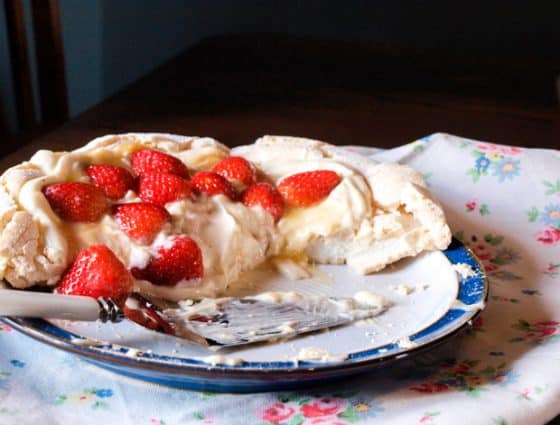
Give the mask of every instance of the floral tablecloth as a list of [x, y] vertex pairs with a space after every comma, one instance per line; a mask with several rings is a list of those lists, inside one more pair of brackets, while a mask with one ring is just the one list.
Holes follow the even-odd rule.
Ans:
[[242, 395], [207, 393], [168, 388], [122, 377], [100, 369], [72, 355], [38, 343], [0, 323], [0, 424], [123, 424], [146, 425], [201, 424], [389, 424], [542, 424], [560, 413], [560, 152], [495, 145], [442, 134], [436, 134], [398, 148], [385, 151], [355, 147], [347, 148], [383, 160], [397, 160], [411, 165], [422, 172], [428, 185], [443, 203], [455, 236], [469, 245], [483, 262], [490, 278], [491, 292], [487, 309], [466, 335], [435, 351], [386, 370], [315, 388], [290, 392]]

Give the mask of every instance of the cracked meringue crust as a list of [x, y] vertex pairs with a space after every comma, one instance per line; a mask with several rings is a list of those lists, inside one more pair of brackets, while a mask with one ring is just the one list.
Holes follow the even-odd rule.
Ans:
[[333, 170], [342, 177], [341, 183], [320, 204], [307, 208], [290, 208], [277, 225], [284, 241], [283, 250], [287, 252], [303, 252], [310, 260], [318, 263], [347, 264], [359, 274], [367, 274], [381, 270], [387, 265], [405, 257], [414, 256], [425, 250], [446, 249], [451, 240], [451, 233], [442, 208], [429, 192], [420, 173], [407, 166], [393, 163], [379, 163], [335, 146], [315, 140], [291, 137], [273, 136], [263, 136], [255, 144], [232, 149], [232, 154], [243, 156], [261, 169], [276, 183], [291, 174], [320, 168]]
[[[76, 151], [66, 152], [39, 151], [30, 160], [9, 169], [0, 178], [0, 277], [14, 287], [25, 288], [35, 285], [55, 285], [78, 251], [94, 243], [105, 243], [128, 268], [144, 266], [157, 245], [168, 235], [186, 233], [199, 244], [204, 260], [204, 278], [197, 282], [181, 282], [173, 287], [156, 286], [147, 281], [136, 280], [135, 291], [171, 300], [219, 296], [245, 273], [268, 261], [292, 259], [301, 264], [307, 260], [318, 263], [347, 264], [359, 274], [372, 273], [401, 258], [416, 255], [425, 250], [445, 249], [452, 239], [442, 208], [427, 190], [421, 175], [405, 165], [378, 163], [323, 142], [292, 137], [264, 136], [251, 145], [230, 149], [213, 139], [149, 133], [101, 136]], [[179, 200], [165, 205], [172, 217], [150, 246], [139, 245], [122, 232], [108, 214], [96, 223], [70, 223], [62, 221], [53, 211], [41, 191], [44, 186], [65, 181], [89, 181], [83, 167], [92, 164], [109, 164], [130, 168], [129, 154], [143, 148], [157, 149], [179, 158], [191, 171], [208, 170], [229, 155], [243, 156], [257, 166], [264, 179], [277, 184], [285, 177], [304, 171], [327, 169], [335, 171], [342, 180], [324, 201], [309, 207], [289, 207], [277, 224], [261, 207], [247, 207], [222, 195]], [[120, 202], [138, 202], [138, 196], [130, 190]]]

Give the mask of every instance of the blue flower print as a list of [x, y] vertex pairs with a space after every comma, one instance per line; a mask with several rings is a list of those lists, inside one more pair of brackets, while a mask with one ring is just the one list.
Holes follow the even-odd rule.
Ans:
[[543, 210], [540, 215], [540, 221], [544, 223], [545, 225], [560, 228], [560, 204], [550, 204], [545, 206]]
[[18, 368], [22, 368], [25, 367], [26, 363], [22, 361], [15, 359], [14, 359], [10, 361], [11, 365]]
[[513, 180], [513, 177], [518, 176], [520, 172], [520, 161], [511, 158], [507, 157], [493, 164], [493, 175], [498, 177], [500, 183], [502, 183], [506, 180]]
[[482, 156], [478, 157], [475, 163], [476, 168], [479, 172], [480, 173], [486, 172], [487, 171], [489, 167], [491, 162], [490, 161], [486, 156]]
[[110, 389], [100, 389], [96, 391], [96, 396], [100, 398], [107, 398], [113, 396], [113, 391]]

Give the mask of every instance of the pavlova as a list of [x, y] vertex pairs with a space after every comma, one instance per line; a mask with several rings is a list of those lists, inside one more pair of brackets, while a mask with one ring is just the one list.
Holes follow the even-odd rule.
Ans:
[[123, 300], [130, 292], [170, 300], [222, 296], [247, 273], [264, 265], [274, 267], [291, 279], [305, 277], [314, 263], [346, 264], [357, 273], [369, 275], [402, 258], [417, 255], [423, 251], [445, 249], [452, 238], [441, 207], [426, 188], [422, 176], [409, 167], [392, 163], [378, 163], [339, 147], [313, 140], [289, 137], [266, 136], [249, 145], [231, 149], [213, 139], [162, 134], [131, 134], [103, 136], [72, 152], [38, 151], [31, 159], [7, 170], [0, 178], [0, 278], [16, 289], [40, 285], [55, 288], [60, 293], [110, 297]]

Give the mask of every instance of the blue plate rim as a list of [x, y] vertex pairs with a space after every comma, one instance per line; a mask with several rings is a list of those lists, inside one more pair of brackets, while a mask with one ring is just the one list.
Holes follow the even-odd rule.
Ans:
[[[104, 362], [127, 367], [147, 369], [157, 372], [194, 374], [208, 376], [218, 373], [227, 373], [229, 378], [249, 378], [257, 376], [310, 373], [317, 374], [341, 370], [369, 368], [394, 361], [431, 348], [444, 342], [469, 327], [486, 306], [489, 290], [488, 278], [481, 263], [470, 249], [454, 238], [451, 244], [446, 250], [441, 251], [452, 265], [466, 263], [476, 272], [474, 276], [459, 278], [459, 288], [456, 300], [475, 307], [468, 310], [450, 308], [443, 317], [427, 327], [409, 336], [410, 340], [418, 345], [410, 348], [400, 348], [396, 342], [352, 353], [345, 360], [332, 362], [320, 362], [306, 361], [244, 362], [237, 365], [211, 364], [200, 359], [170, 356], [147, 352], [140, 352], [137, 356], [126, 355], [131, 348], [113, 344], [81, 345], [75, 342], [84, 338], [63, 329], [43, 319], [30, 319], [11, 317], [1, 319], [18, 331], [41, 342], [84, 357], [98, 364]], [[443, 332], [432, 337], [426, 338], [444, 328]]]

